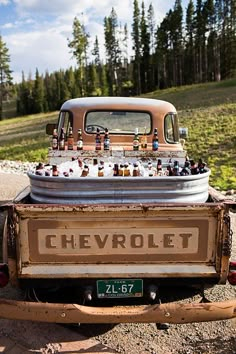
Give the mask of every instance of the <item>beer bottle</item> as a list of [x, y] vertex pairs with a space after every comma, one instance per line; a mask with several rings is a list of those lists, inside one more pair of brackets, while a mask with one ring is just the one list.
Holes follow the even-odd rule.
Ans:
[[84, 167], [81, 174], [81, 177], [85, 177], [88, 176], [89, 172], [89, 168], [88, 165], [84, 165]]
[[139, 170], [138, 165], [139, 164], [135, 163], [133, 165], [133, 177], [135, 177], [139, 176]]
[[133, 149], [134, 151], [138, 151], [139, 149], [139, 137], [138, 128], [135, 128], [135, 130], [133, 140]]
[[192, 175], [196, 175], [199, 174], [199, 170], [198, 166], [195, 162], [194, 160], [190, 160], [190, 167], [191, 173]]
[[147, 147], [147, 139], [146, 128], [145, 126], [144, 133], [141, 138], [141, 147], [142, 149], [146, 149]]
[[120, 164], [118, 172], [118, 175], [123, 177], [124, 175], [124, 164]]
[[70, 125], [69, 129], [69, 133], [67, 143], [68, 141], [68, 150], [73, 150], [74, 146], [74, 140], [72, 127]]
[[78, 165], [81, 169], [83, 166], [83, 162], [79, 157], [78, 159]]
[[104, 167], [102, 166], [98, 166], [98, 177], [103, 177], [104, 175]]
[[152, 162], [150, 160], [148, 163], [147, 169], [148, 167], [148, 176], [150, 177], [154, 176], [154, 171], [155, 173]]
[[160, 175], [162, 174], [162, 160], [160, 159], [158, 159], [157, 166], [157, 174]]
[[101, 129], [97, 128], [97, 131], [95, 139], [95, 150], [101, 150], [101, 139], [100, 130]]
[[115, 177], [119, 176], [119, 166], [116, 162], [114, 165], [113, 172], [113, 176]]
[[104, 142], [103, 146], [104, 144], [104, 150], [109, 150], [110, 148], [110, 141], [109, 132], [107, 128], [105, 128]]
[[82, 130], [80, 129], [78, 129], [77, 145], [77, 150], [83, 150], [83, 143]]
[[64, 128], [61, 128], [61, 129], [59, 140], [59, 144], [58, 142], [59, 146], [59, 150], [65, 150], [65, 137]]
[[55, 129], [53, 130], [52, 143], [52, 148], [53, 150], [57, 150], [58, 148], [58, 136], [57, 129]]
[[180, 171], [179, 162], [178, 161], [174, 161], [173, 174], [175, 176], [180, 176]]
[[129, 165], [130, 164], [126, 163], [124, 165], [124, 175], [125, 177], [130, 176], [130, 172]]
[[53, 165], [52, 168], [52, 176], [55, 177], [59, 176], [59, 171], [58, 173], [57, 165]]
[[186, 160], [184, 166], [181, 171], [180, 173], [182, 177], [183, 176], [189, 175], [191, 174], [190, 167], [190, 161]]
[[42, 162], [38, 162], [40, 163], [36, 166], [36, 170], [43, 170], [44, 168], [44, 164]]
[[200, 157], [198, 161], [198, 165], [199, 173], [201, 174], [207, 171], [206, 165], [207, 166], [206, 162], [202, 161], [202, 160]]
[[158, 136], [157, 127], [156, 129], [155, 127], [154, 132], [152, 140], [152, 149], [153, 151], [157, 151], [158, 150], [159, 144]]
[[166, 175], [171, 176], [173, 176], [173, 171], [171, 165], [168, 165], [166, 169]]
[[45, 176], [51, 176], [51, 174], [49, 170], [45, 170]]

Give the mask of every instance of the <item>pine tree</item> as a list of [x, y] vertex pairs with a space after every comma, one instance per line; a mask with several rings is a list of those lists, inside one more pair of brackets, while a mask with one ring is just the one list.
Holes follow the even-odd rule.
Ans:
[[104, 21], [105, 43], [107, 63], [108, 68], [109, 82], [109, 93], [111, 96], [119, 94], [120, 88], [120, 80], [119, 73], [121, 66], [121, 50], [119, 44], [119, 40], [117, 34], [118, 24], [117, 15], [113, 7], [109, 17], [105, 17]]
[[141, 92], [145, 93], [146, 92], [150, 91], [150, 87], [148, 83], [150, 83], [150, 35], [148, 31], [148, 28], [146, 20], [145, 7], [144, 3], [142, 0], [141, 9], [142, 7], [141, 16], [140, 27], [141, 31], [140, 35], [141, 39], [141, 59], [140, 68], [141, 88]]
[[23, 115], [29, 114], [28, 99], [30, 94], [29, 90], [28, 83], [25, 79], [24, 72], [22, 72], [22, 78], [21, 82], [17, 87], [17, 113]]
[[141, 52], [141, 48], [140, 27], [140, 12], [138, 4], [138, 0], [134, 0], [133, 5], [133, 15], [132, 34], [133, 44], [134, 56], [134, 60], [133, 64], [134, 70], [133, 76], [134, 78], [134, 87], [136, 91], [135, 93], [138, 95], [141, 93], [141, 81], [140, 72]]
[[74, 71], [72, 67], [71, 67], [65, 71], [65, 82], [68, 89], [68, 92], [69, 98], [73, 98], [77, 97], [78, 93], [77, 89], [76, 84], [74, 73]]
[[11, 74], [12, 72], [10, 69], [10, 56], [8, 52], [9, 51], [2, 39], [2, 37], [0, 34], [0, 120], [4, 119], [3, 118], [3, 101], [9, 97], [11, 91], [12, 85], [12, 78]]
[[174, 9], [171, 14], [169, 21], [170, 25], [170, 36], [172, 51], [172, 57], [173, 77], [173, 81], [174, 85], [182, 85], [183, 59], [182, 61], [183, 53], [183, 32], [182, 28], [183, 16], [183, 12], [181, 4], [181, 0], [176, 0], [175, 2]]
[[236, 2], [232, 0], [225, 0], [223, 4], [224, 4], [223, 11], [224, 9], [223, 35], [224, 51], [223, 55], [224, 57], [224, 63], [223, 74], [225, 78], [229, 78], [233, 77], [236, 71], [236, 16]]
[[236, 77], [236, 2], [235, 0], [231, 0], [230, 3], [230, 30], [229, 37], [230, 45], [231, 51], [230, 49], [231, 56], [230, 75], [230, 77]]
[[206, 69], [207, 81], [211, 81], [216, 79], [217, 57], [216, 49], [217, 47], [217, 34], [215, 26], [216, 20], [214, 4], [214, 0], [207, 0], [204, 5], [204, 10], [207, 21], [207, 55], [206, 62], [207, 64]]
[[106, 65], [102, 65], [102, 69], [101, 84], [101, 95], [104, 96], [108, 96], [109, 94], [109, 87], [107, 77], [107, 72]]
[[185, 66], [184, 75], [184, 83], [187, 84], [191, 84], [195, 82], [195, 68], [194, 41], [194, 5], [193, 0], [190, 0], [187, 7], [186, 14], [186, 25], [185, 30], [186, 34], [185, 39], [185, 63], [184, 68]]
[[169, 54], [168, 52], [169, 48], [169, 35], [170, 31], [169, 29], [170, 25], [169, 22], [171, 15], [172, 11], [169, 11], [169, 12], [165, 17], [158, 28], [156, 34], [156, 52], [155, 52], [157, 67], [157, 82], [160, 89], [163, 89], [169, 86], [170, 83], [168, 79], [169, 79], [169, 71], [167, 71], [168, 58]]
[[102, 89], [101, 90], [102, 82], [102, 64], [100, 54], [98, 38], [96, 35], [94, 45], [92, 52], [93, 57], [94, 55], [94, 61], [96, 72], [96, 81], [97, 81], [95, 85], [98, 90], [100, 93], [101, 95]]
[[73, 38], [70, 42], [68, 39], [68, 47], [71, 48], [73, 56], [74, 56], [77, 61], [77, 62], [79, 69], [80, 77], [81, 95], [84, 96], [86, 95], [86, 90], [87, 80], [86, 76], [87, 58], [87, 53], [89, 44], [88, 39], [90, 34], [86, 33], [84, 25], [82, 25], [77, 17], [74, 18], [73, 27]]
[[36, 69], [36, 71], [33, 89], [32, 95], [33, 99], [33, 113], [37, 113], [44, 112], [45, 103], [44, 100], [44, 88], [42, 76], [39, 75], [38, 69]]
[[94, 45], [92, 52], [93, 57], [94, 55], [94, 62], [97, 67], [99, 67], [101, 64], [100, 52], [99, 47], [98, 37], [96, 35]]
[[101, 95], [101, 91], [99, 88], [99, 82], [97, 73], [95, 64], [93, 62], [89, 64], [88, 71], [88, 95], [91, 96], [99, 96]]
[[202, 0], [197, 0], [196, 8], [195, 23], [195, 48], [196, 60], [195, 58], [196, 70], [197, 82], [201, 82], [206, 81], [207, 64], [206, 61], [206, 42], [207, 22], [207, 18], [204, 4], [203, 4]]
[[155, 50], [155, 34], [156, 26], [154, 9], [152, 3], [149, 5], [147, 19], [148, 27], [148, 31], [150, 38], [150, 64], [151, 70], [149, 84], [150, 90], [156, 89], [155, 88], [155, 55], [154, 57]]

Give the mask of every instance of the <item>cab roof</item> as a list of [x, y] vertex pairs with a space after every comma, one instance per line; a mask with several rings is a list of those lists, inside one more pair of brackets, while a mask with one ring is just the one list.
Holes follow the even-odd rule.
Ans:
[[152, 110], [156, 111], [157, 110], [165, 112], [176, 112], [175, 107], [170, 103], [166, 101], [155, 99], [148, 98], [128, 97], [85, 97], [83, 98], [79, 98], [71, 99], [67, 101], [62, 105], [61, 110], [72, 110], [76, 108], [80, 107], [84, 109], [89, 108], [89, 110], [98, 109], [119, 109], [141, 110], [152, 111]]

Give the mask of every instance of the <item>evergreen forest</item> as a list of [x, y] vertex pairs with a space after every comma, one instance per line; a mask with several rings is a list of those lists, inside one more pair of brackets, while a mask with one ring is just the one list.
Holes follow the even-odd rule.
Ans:
[[[127, 24], [121, 25], [114, 8], [112, 8], [110, 14], [104, 18], [104, 43], [105, 48], [101, 48], [98, 37], [91, 38], [88, 31], [78, 17], [74, 17], [71, 36], [68, 40], [68, 49], [76, 61], [77, 65], [64, 70], [41, 74], [36, 70], [33, 78], [22, 73], [22, 82], [11, 86], [11, 78], [8, 74], [7, 86], [1, 76], [1, 106], [9, 90], [2, 91], [6, 87], [11, 87], [17, 100], [17, 109], [18, 115], [24, 115], [58, 110], [65, 100], [76, 97], [91, 96], [129, 96], [144, 95], [149, 92], [172, 87], [218, 81], [236, 77], [236, 0], [189, 0], [186, 11], [182, 7], [181, 0], [176, 0], [173, 7], [158, 24], [152, 3], [146, 8], [143, 1], [133, 0], [133, 15], [130, 29]], [[0, 54], [2, 47], [5, 51], [5, 57], [0, 56], [0, 75], [4, 70], [9, 59], [0, 36]], [[103, 59], [100, 53], [106, 53]], [[130, 54], [130, 43], [133, 49]]]

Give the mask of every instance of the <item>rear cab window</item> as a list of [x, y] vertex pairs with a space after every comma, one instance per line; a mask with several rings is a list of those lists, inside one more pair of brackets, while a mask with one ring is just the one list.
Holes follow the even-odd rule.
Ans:
[[85, 129], [86, 133], [90, 134], [96, 133], [98, 127], [102, 133], [106, 127], [110, 134], [117, 134], [121, 135], [132, 134], [134, 133], [134, 129], [137, 128], [140, 134], [144, 133], [146, 129], [146, 134], [151, 134], [152, 126], [152, 119], [151, 114], [147, 112], [133, 111], [120, 111], [114, 110], [112, 111], [91, 111], [87, 112], [85, 119]]

